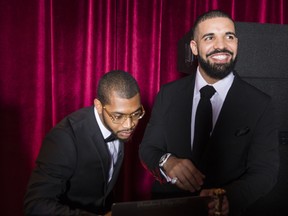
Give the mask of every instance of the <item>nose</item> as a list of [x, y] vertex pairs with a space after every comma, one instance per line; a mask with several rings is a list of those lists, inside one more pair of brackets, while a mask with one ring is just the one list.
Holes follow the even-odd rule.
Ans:
[[225, 41], [221, 38], [217, 38], [215, 41], [214, 45], [214, 49], [220, 49], [220, 50], [224, 48], [225, 48]]
[[122, 125], [124, 128], [128, 128], [128, 129], [132, 128], [135, 124], [132, 119], [131, 117], [127, 117], [122, 124]]

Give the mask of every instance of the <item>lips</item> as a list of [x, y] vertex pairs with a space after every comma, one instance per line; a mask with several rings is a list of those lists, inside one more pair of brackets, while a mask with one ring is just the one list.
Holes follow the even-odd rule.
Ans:
[[207, 57], [217, 54], [220, 54], [233, 55], [233, 52], [230, 51], [226, 49], [223, 49], [219, 50], [221, 49], [218, 49], [214, 50], [208, 54], [207, 53]]
[[129, 137], [130, 137], [133, 131], [122, 131], [118, 133], [119, 136], [128, 138]]
[[231, 57], [231, 54], [229, 53], [218, 53], [210, 55], [210, 58], [213, 59], [214, 62], [221, 63], [225, 63], [229, 61]]
[[210, 54], [209, 57], [212, 61], [213, 59], [213, 62], [220, 64], [224, 64], [230, 61], [232, 57], [232, 55], [231, 54], [226, 52], [224, 54], [223, 52], [221, 53]]
[[207, 53], [207, 58], [209, 57], [215, 61], [219, 62], [226, 61], [230, 60], [231, 56], [233, 56], [233, 53], [230, 51], [226, 49], [221, 49], [223, 50], [215, 50], [208, 54]]

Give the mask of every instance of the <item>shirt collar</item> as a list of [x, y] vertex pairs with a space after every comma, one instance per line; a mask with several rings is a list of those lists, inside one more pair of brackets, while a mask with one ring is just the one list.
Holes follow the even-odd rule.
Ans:
[[[234, 78], [234, 74], [232, 73], [231, 73], [224, 78], [218, 81], [212, 85], [215, 89], [218, 95], [224, 100], [233, 82]], [[194, 96], [199, 95], [200, 97], [200, 89], [206, 85], [209, 85], [204, 79], [200, 73], [199, 69], [199, 65], [197, 68], [197, 69], [195, 81], [195, 85]]]
[[99, 115], [95, 107], [94, 108], [94, 112], [96, 119], [97, 122], [100, 128], [102, 134], [105, 140], [108, 136], [110, 136], [111, 132], [112, 131], [110, 131], [106, 128], [101, 120]]

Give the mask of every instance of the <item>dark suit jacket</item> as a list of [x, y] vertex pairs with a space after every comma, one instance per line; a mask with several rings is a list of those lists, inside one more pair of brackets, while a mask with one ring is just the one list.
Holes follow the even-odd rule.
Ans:
[[31, 176], [24, 202], [26, 215], [72, 215], [77, 214], [83, 210], [101, 214], [111, 207], [110, 195], [118, 175], [123, 159], [124, 154], [123, 143], [120, 144], [120, 151], [112, 179], [109, 184], [107, 183], [110, 164], [110, 158], [108, 149], [95, 117], [93, 107], [88, 107], [79, 110], [66, 117], [48, 133], [44, 140], [38, 157], [36, 163], [36, 167]]
[[[199, 168], [206, 176], [204, 184], [204, 188], [209, 188], [222, 187], [226, 189], [228, 198], [230, 202], [230, 207], [231, 213], [245, 209], [250, 204], [269, 191], [275, 184], [277, 177], [279, 160], [278, 155], [278, 150], [277, 131], [275, 127], [271, 98], [267, 95], [243, 81], [236, 73], [235, 78], [225, 100], [212, 134], [210, 142], [206, 150]], [[153, 109], [152, 114], [144, 135], [139, 151], [140, 157], [143, 163], [152, 173], [158, 180], [163, 182], [163, 177], [160, 173], [158, 165], [160, 157], [165, 153], [169, 152], [180, 158], [187, 158], [193, 161], [191, 154], [191, 116], [195, 75], [191, 75], [163, 86], [157, 96]], [[168, 197], [164, 194], [173, 194], [178, 196], [177, 193], [184, 194], [184, 191], [180, 191], [175, 185], [167, 184], [161, 184], [156, 181], [153, 189], [155, 193], [164, 193], [163, 197]]]

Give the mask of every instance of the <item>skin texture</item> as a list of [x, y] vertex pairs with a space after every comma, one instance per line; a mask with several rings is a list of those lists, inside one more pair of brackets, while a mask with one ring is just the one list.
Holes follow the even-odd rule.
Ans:
[[[104, 125], [121, 140], [126, 141], [130, 139], [139, 121], [139, 120], [134, 121], [130, 118], [128, 118], [121, 124], [117, 124], [113, 123], [111, 118], [110, 117], [107, 112], [104, 111], [102, 103], [97, 99], [95, 99], [94, 104], [101, 119]], [[110, 100], [111, 102], [110, 104], [106, 104], [105, 107], [108, 112], [113, 115], [122, 114], [131, 114], [135, 112], [141, 108], [140, 94], [137, 94], [133, 97], [129, 99], [122, 98], [118, 96], [117, 96], [116, 92], [112, 92], [110, 96]]]
[[[193, 53], [195, 55], [202, 58], [205, 62], [213, 65], [217, 65], [221, 67], [221, 65], [229, 64], [231, 61], [235, 61], [237, 54], [238, 40], [235, 34], [235, 30], [234, 23], [230, 19], [218, 17], [206, 20], [200, 23], [195, 33], [195, 38], [191, 41], [190, 46]], [[213, 78], [204, 70], [202, 65], [199, 64], [200, 73], [208, 83], [212, 84], [218, 81], [220, 79]], [[216, 51], [223, 51], [221, 52], [212, 54]]]

